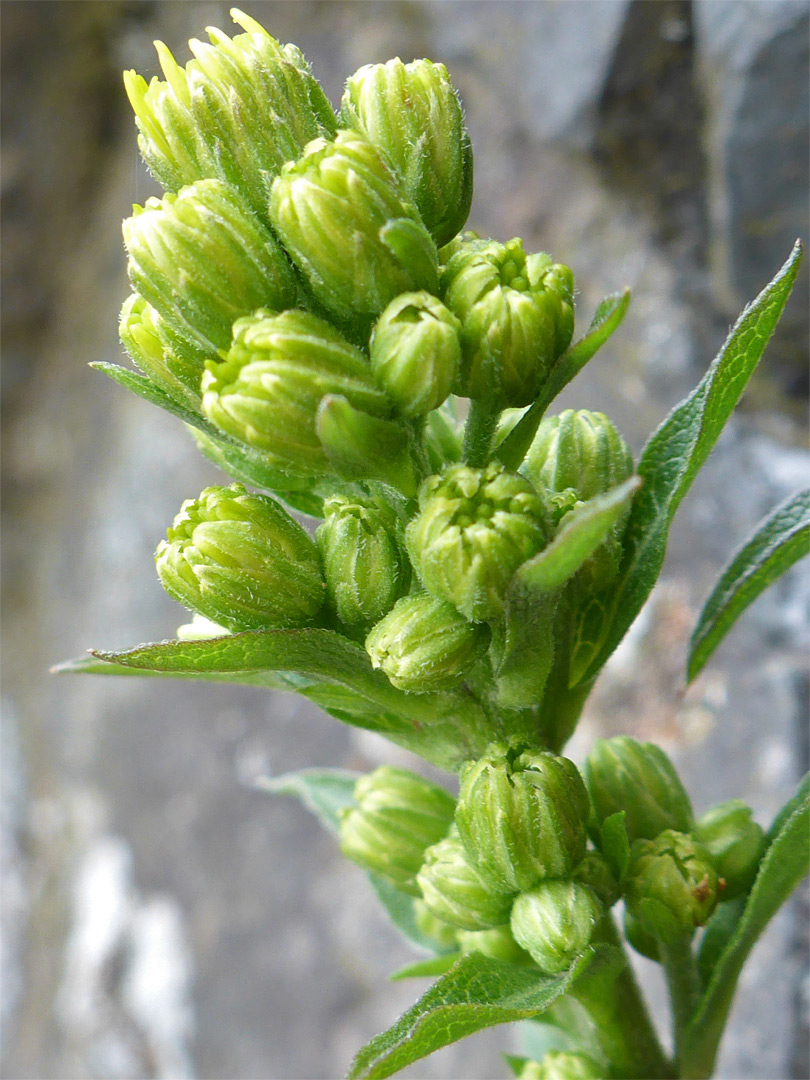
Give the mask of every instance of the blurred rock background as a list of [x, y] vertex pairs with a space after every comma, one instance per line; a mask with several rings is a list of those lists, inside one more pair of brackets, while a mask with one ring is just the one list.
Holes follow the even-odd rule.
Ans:
[[[118, 222], [156, 189], [140, 165], [119, 70], [158, 71], [150, 41], [162, 37], [184, 63], [186, 38], [230, 24], [225, 3], [3, 2], [2, 25], [4, 661], [2, 751], [2, 1075], [9, 1078], [309, 1078], [341, 1076], [355, 1048], [394, 1019], [423, 989], [422, 983], [386, 984], [385, 975], [412, 956], [383, 920], [361, 877], [301, 808], [255, 791], [255, 777], [313, 764], [363, 768], [406, 755], [319, 714], [304, 702], [255, 690], [165, 682], [49, 677], [48, 665], [93, 646], [114, 647], [171, 636], [183, 615], [162, 593], [152, 569], [152, 550], [182, 500], [221, 478], [199, 458], [180, 426], [87, 368], [88, 360], [118, 360], [117, 312], [127, 290]], [[630, 284], [635, 298], [625, 326], [567, 393], [564, 404], [603, 408], [623, 427], [634, 448], [699, 378], [740, 309], [781, 265], [797, 235], [808, 240], [808, 4], [802, 0], [483, 0], [479, 2], [243, 2], [278, 38], [299, 43], [335, 104], [346, 76], [362, 63], [426, 55], [445, 61], [464, 99], [476, 154], [476, 198], [469, 224], [502, 240], [516, 235], [570, 263], [577, 275], [581, 326], [604, 294]], [[807, 574], [801, 566], [754, 606], [695, 685], [682, 696], [685, 643], [698, 610], [726, 557], [768, 509], [807, 482], [807, 266], [761, 371], [678, 517], [661, 586], [604, 675], [569, 752], [581, 759], [595, 735], [623, 731], [662, 742], [684, 772], [698, 811], [723, 798], [742, 795], [766, 825], [807, 766]], [[724, 1078], [806, 1077], [806, 906], [799, 896], [772, 923], [744, 977], [717, 1073]], [[411, 1076], [502, 1077], [512, 1034], [503, 1028], [476, 1037], [411, 1068]], [[659, 1005], [665, 996], [651, 964], [641, 973]]]

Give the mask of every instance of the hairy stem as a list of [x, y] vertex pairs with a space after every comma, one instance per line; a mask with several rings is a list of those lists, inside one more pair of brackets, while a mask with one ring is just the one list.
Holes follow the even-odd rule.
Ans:
[[701, 990], [699, 974], [690, 938], [685, 938], [674, 944], [660, 944], [660, 953], [667, 980], [671, 1007], [675, 1044], [676, 1060], [680, 1062], [683, 1051], [683, 1038], [686, 1027], [697, 1005]]
[[490, 411], [484, 403], [473, 400], [471, 402], [464, 432], [463, 457], [464, 462], [473, 467], [480, 468], [487, 464], [489, 459], [493, 436], [497, 425], [499, 413]]

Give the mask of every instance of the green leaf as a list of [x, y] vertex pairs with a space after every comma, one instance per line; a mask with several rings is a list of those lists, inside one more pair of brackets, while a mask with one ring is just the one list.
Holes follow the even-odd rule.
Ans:
[[759, 524], [752, 537], [739, 549], [721, 576], [703, 608], [690, 641], [687, 675], [689, 682], [698, 674], [736, 620], [751, 603], [797, 561], [810, 552], [810, 489], [788, 498], [769, 516]]
[[378, 1080], [389, 1076], [440, 1048], [487, 1027], [524, 1019], [542, 1012], [563, 994], [593, 961], [596, 951], [590, 947], [566, 972], [550, 976], [522, 967], [494, 960], [476, 952], [466, 955], [387, 1031], [374, 1038], [356, 1057], [349, 1071], [349, 1080]]
[[531, 1059], [524, 1056], [505, 1054], [501, 1055], [509, 1066], [514, 1076], [519, 1077], [525, 1066]]
[[445, 954], [418, 961], [405, 965], [388, 976], [389, 981], [396, 982], [411, 978], [424, 977], [432, 977], [444, 974], [457, 962], [461, 954], [456, 950]]
[[670, 524], [680, 503], [715, 444], [751, 376], [780, 317], [796, 277], [802, 253], [801, 243], [797, 241], [791, 255], [774, 279], [742, 313], [703, 379], [691, 394], [674, 409], [647, 442], [637, 468], [644, 483], [633, 504], [623, 541], [624, 555], [619, 579], [613, 591], [613, 616], [603, 644], [586, 675], [595, 675], [625, 635], [653, 588], [663, 563]]
[[602, 853], [618, 882], [623, 880], [630, 861], [630, 845], [625, 822], [625, 811], [620, 811], [606, 817], [601, 826], [600, 847]]
[[710, 980], [684, 1033], [681, 1067], [683, 1076], [699, 1078], [711, 1076], [719, 1043], [728, 1017], [740, 972], [751, 950], [769, 921], [810, 869], [810, 792], [806, 776], [796, 795], [778, 817], [769, 834], [770, 843], [761, 862], [758, 874], [733, 933], [714, 964]]
[[179, 672], [170, 670], [142, 669], [101, 659], [93, 652], [52, 666], [50, 670], [50, 674], [81, 674], [180, 679], [185, 680], [227, 683], [233, 683], [289, 691], [299, 692], [310, 684], [303, 678], [287, 672], [271, 671], [242, 672], [235, 674], [231, 672], [204, 671]]
[[630, 289], [625, 289], [623, 293], [611, 294], [601, 302], [585, 335], [569, 348], [556, 363], [538, 400], [530, 407], [497, 449], [496, 456], [507, 469], [516, 470], [524, 459], [548, 405], [579, 372], [620, 325], [626, 313], [631, 298]]
[[746, 899], [743, 895], [732, 900], [720, 903], [707, 925], [700, 943], [697, 960], [701, 981], [704, 986], [708, 983], [716, 964], [735, 932], [744, 911]]
[[[257, 786], [269, 793], [295, 796], [331, 832], [339, 834], [340, 811], [353, 803], [354, 786], [360, 774], [345, 770], [311, 768], [259, 780]], [[366, 873], [371, 885], [392, 923], [409, 943], [431, 954], [442, 954], [446, 951], [420, 929], [417, 923], [413, 897], [402, 892], [385, 879], [375, 873]]]
[[263, 777], [256, 783], [259, 788], [271, 794], [291, 795], [297, 797], [307, 809], [311, 811], [325, 827], [334, 833], [339, 832], [340, 811], [353, 803], [354, 786], [361, 774], [347, 770], [310, 768], [273, 777]]
[[107, 375], [120, 385], [149, 402], [159, 407], [180, 419], [185, 423], [205, 431], [210, 429], [208, 422], [196, 411], [172, 397], [145, 375], [136, 372], [122, 366], [103, 361], [93, 362], [88, 366]]
[[573, 511], [553, 540], [539, 553], [520, 567], [515, 576], [515, 583], [533, 592], [550, 592], [562, 586], [583, 564], [606, 538], [618, 520], [626, 510], [641, 484], [639, 478], [634, 476], [615, 488], [584, 503]]

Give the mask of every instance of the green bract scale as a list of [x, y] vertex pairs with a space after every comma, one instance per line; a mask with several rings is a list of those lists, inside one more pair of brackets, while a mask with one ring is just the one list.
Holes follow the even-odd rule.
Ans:
[[562, 1051], [549, 1051], [544, 1055], [542, 1062], [527, 1061], [518, 1075], [518, 1080], [604, 1080], [606, 1069], [588, 1056], [574, 1052]]
[[199, 354], [191, 349], [183, 349], [182, 342], [172, 341], [164, 321], [156, 310], [138, 294], [132, 294], [123, 305], [120, 318], [119, 331], [120, 340], [130, 356], [143, 373], [174, 399], [178, 399], [198, 410], [200, 399], [199, 385], [204, 363]]
[[178, 64], [163, 42], [155, 42], [165, 81], [154, 78], [148, 83], [133, 71], [124, 72], [125, 88], [135, 113], [141, 153], [149, 169], [165, 188], [172, 191], [202, 178], [220, 178], [240, 189], [256, 213], [266, 217], [269, 181], [315, 137], [332, 135], [337, 127], [333, 111], [298, 47], [280, 44], [254, 20], [234, 9], [231, 16], [247, 32], [230, 38], [218, 28], [208, 28], [210, 43], [194, 39], [188, 42], [194, 57], [184, 68]]
[[453, 314], [436, 298], [428, 292], [403, 293], [388, 305], [375, 326], [370, 343], [371, 364], [376, 379], [403, 415], [410, 417], [424, 416], [442, 404], [450, 393], [458, 377], [460, 358], [460, 324]]
[[718, 878], [709, 851], [691, 836], [672, 830], [665, 830], [653, 840], [637, 840], [633, 846], [631, 862], [625, 884], [625, 902], [628, 910], [643, 931], [665, 944], [673, 944], [691, 937], [696, 927], [705, 925], [718, 901]]
[[465, 930], [483, 930], [499, 926], [507, 922], [514, 894], [495, 891], [481, 877], [469, 861], [463, 844], [455, 831], [425, 851], [424, 863], [416, 878], [426, 904], [433, 914], [447, 923]]
[[347, 321], [376, 316], [401, 292], [423, 289], [436, 292], [438, 257], [435, 244], [406, 196], [400, 182], [372, 142], [357, 132], [340, 130], [334, 140], [317, 139], [309, 143], [299, 161], [287, 164], [272, 185], [270, 208], [272, 223], [297, 267], [302, 271], [320, 302], [335, 315]]
[[712, 857], [718, 876], [725, 881], [724, 900], [747, 893], [754, 881], [760, 860], [765, 848], [764, 830], [752, 819], [752, 809], [739, 799], [732, 799], [713, 807], [700, 818], [693, 832], [694, 837], [704, 845]]
[[510, 918], [511, 929], [517, 943], [525, 949], [544, 972], [551, 974], [565, 970], [589, 943], [596, 925], [602, 917], [604, 909], [595, 895], [587, 886], [571, 881], [552, 880], [542, 882], [531, 891], [522, 893], [515, 901]]
[[409, 568], [403, 562], [395, 536], [396, 519], [390, 509], [366, 500], [335, 495], [324, 501], [325, 520], [317, 529], [316, 540], [321, 553], [329, 598], [340, 621], [350, 627], [368, 628], [384, 616], [408, 586]]
[[462, 322], [462, 370], [457, 392], [486, 404], [492, 410], [531, 405], [545, 384], [554, 360], [566, 350], [573, 334], [573, 277], [570, 270], [544, 254], [526, 255], [520, 238], [503, 243], [475, 240], [462, 244], [443, 270], [441, 285], [443, 300]]
[[211, 422], [222, 431], [269, 455], [274, 465], [297, 475], [329, 474], [333, 471], [315, 429], [318, 406], [326, 394], [340, 395], [358, 409], [383, 416], [391, 407], [374, 382], [366, 358], [328, 323], [314, 315], [292, 309], [276, 315], [264, 310], [237, 321], [233, 328], [233, 344], [221, 362], [209, 361], [202, 382], [202, 410]]
[[309, 536], [272, 497], [249, 493], [240, 483], [227, 487], [208, 487], [197, 499], [185, 501], [155, 556], [158, 573], [165, 590], [183, 605], [232, 631], [311, 626], [326, 600], [317, 547]]
[[344, 125], [362, 132], [384, 152], [402, 180], [407, 196], [415, 205], [424, 223], [439, 246], [446, 244], [462, 229], [469, 213], [473, 188], [473, 166], [472, 145], [465, 126], [461, 104], [444, 65], [422, 59], [406, 64], [397, 58], [384, 63], [364, 66], [348, 79], [342, 101], [341, 118]]
[[417, 897], [421, 894], [414, 878], [422, 865], [426, 849], [446, 835], [452, 824], [454, 799], [447, 791], [404, 769], [384, 766], [358, 779], [354, 789], [354, 805], [343, 810], [340, 819], [340, 846], [346, 856], [366, 869], [383, 875], [399, 888]]
[[469, 857], [483, 877], [493, 888], [521, 893], [546, 878], [568, 878], [585, 855], [588, 797], [576, 766], [566, 758], [542, 751], [515, 753], [497, 742], [480, 758], [465, 765], [461, 772], [456, 824]]
[[488, 628], [469, 623], [448, 603], [424, 592], [401, 598], [387, 615], [377, 623], [366, 638], [365, 647], [374, 668], [382, 669], [393, 685], [400, 689], [421, 692], [443, 689], [457, 683], [486, 650], [489, 642]]
[[468, 618], [474, 621], [492, 620], [502, 614], [508, 587], [517, 569], [543, 547], [546, 539], [543, 504], [530, 483], [524, 478], [493, 463], [482, 470], [460, 465], [450, 466], [443, 474], [431, 477], [423, 484], [419, 494], [420, 512], [407, 528], [407, 545], [413, 563], [425, 588], [449, 601]]
[[281, 248], [236, 190], [218, 179], [205, 179], [185, 187], [178, 193], [150, 199], [122, 224], [129, 259], [128, 270], [133, 286], [180, 336], [210, 357], [230, 345], [233, 322], [262, 306], [278, 309], [292, 305], [298, 292], [294, 272]]
[[608, 817], [620, 811], [625, 813], [624, 821], [630, 840], [653, 839], [664, 830], [690, 831], [694, 821], [690, 800], [672, 764], [664, 751], [655, 744], [638, 742], [628, 736], [619, 736], [609, 739], [597, 739], [584, 765], [583, 773], [591, 800], [596, 821], [599, 826]]

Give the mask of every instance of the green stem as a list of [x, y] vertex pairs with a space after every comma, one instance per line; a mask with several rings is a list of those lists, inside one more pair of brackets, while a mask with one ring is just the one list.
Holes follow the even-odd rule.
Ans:
[[701, 989], [699, 974], [690, 938], [685, 938], [674, 944], [660, 944], [660, 954], [668, 985], [672, 1013], [676, 1060], [680, 1063], [684, 1047], [684, 1033], [699, 1001]]
[[676, 1076], [662, 1049], [625, 951], [623, 943], [612, 916], [608, 914], [601, 922], [595, 940], [622, 950], [625, 961], [622, 971], [607, 985], [599, 978], [589, 982], [587, 974], [573, 986], [572, 995], [586, 1010], [594, 1022], [599, 1039], [616, 1075], [632, 1080], [662, 1080]]
[[464, 462], [473, 467], [480, 468], [488, 463], [493, 436], [496, 429], [499, 415], [498, 411], [490, 411], [485, 404], [472, 399], [464, 431], [463, 456]]

